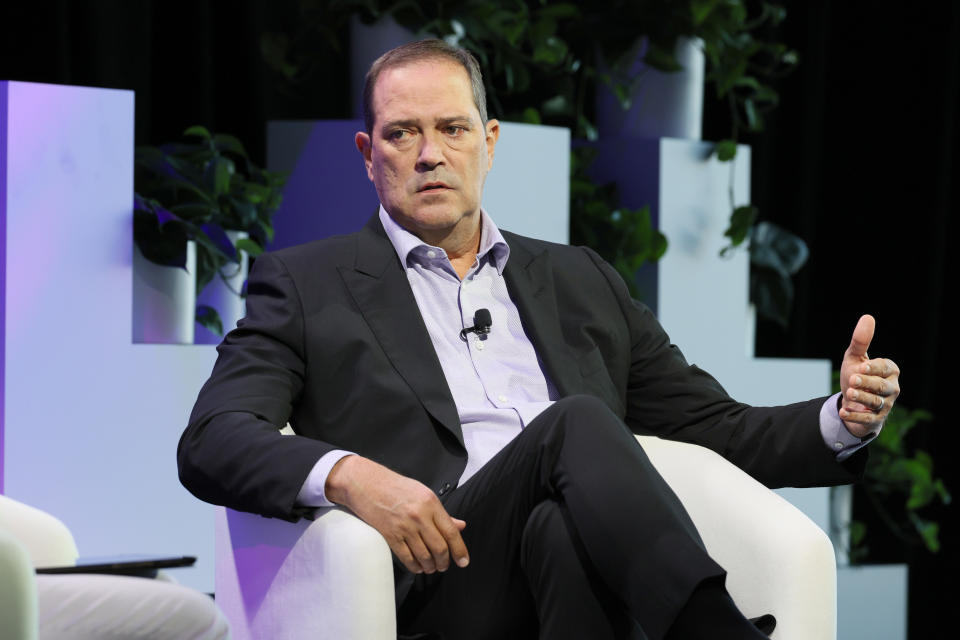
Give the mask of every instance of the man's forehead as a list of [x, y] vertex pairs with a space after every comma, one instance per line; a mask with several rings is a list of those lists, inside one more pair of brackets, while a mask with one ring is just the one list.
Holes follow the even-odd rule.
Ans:
[[[425, 89], [438, 91], [454, 99], [459, 98], [466, 102], [465, 107], [472, 107], [470, 116], [477, 117], [472, 112], [476, 110], [469, 74], [465, 68], [457, 62], [441, 58], [412, 61], [385, 69], [379, 74], [373, 89], [373, 102], [378, 122], [381, 118], [380, 110], [404, 106], [407, 101], [411, 99], [424, 105], [431, 104], [421, 92]], [[467, 114], [449, 114], [440, 117], [448, 118]], [[417, 116], [421, 114], [409, 114], [401, 117]]]

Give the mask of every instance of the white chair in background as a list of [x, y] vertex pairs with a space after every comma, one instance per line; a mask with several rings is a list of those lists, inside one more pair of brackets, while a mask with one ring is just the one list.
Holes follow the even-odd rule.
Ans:
[[168, 581], [112, 575], [84, 574], [34, 574], [34, 567], [70, 566], [76, 563], [78, 553], [74, 538], [64, 523], [49, 514], [0, 494], [0, 636], [4, 640], [100, 640], [107, 637], [112, 638], [166, 640], [225, 640], [229, 635], [226, 619], [207, 595]]

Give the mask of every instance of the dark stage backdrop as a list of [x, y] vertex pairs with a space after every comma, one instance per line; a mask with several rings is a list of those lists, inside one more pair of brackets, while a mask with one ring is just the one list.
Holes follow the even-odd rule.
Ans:
[[[766, 133], [745, 140], [754, 146], [753, 194], [762, 216], [801, 235], [812, 249], [809, 263], [796, 277], [796, 303], [788, 331], [762, 321], [758, 328], [758, 355], [840, 359], [858, 315], [868, 311], [878, 318], [878, 333], [872, 353], [893, 357], [902, 368], [903, 405], [931, 410], [937, 418], [914, 434], [914, 442], [933, 453], [937, 472], [960, 495], [960, 475], [953, 463], [957, 397], [949, 300], [956, 295], [955, 240], [960, 191], [960, 2], [898, 4], [893, 11], [872, 3], [793, 3], [777, 35], [801, 53], [801, 66], [779, 84], [782, 105], [769, 119]], [[292, 30], [298, 18], [295, 1], [194, 2], [109, 0], [91, 1], [50, 0], [32, 3], [5, 3], [0, 12], [0, 78], [130, 89], [136, 90], [136, 142], [155, 144], [173, 139], [188, 125], [202, 124], [243, 138], [255, 160], [263, 164], [265, 121], [284, 118], [342, 118], [351, 115], [344, 56], [331, 45], [317, 42], [317, 62], [299, 89], [291, 92], [262, 64], [258, 38], [264, 30]], [[954, 591], [938, 585], [954, 583], [960, 564], [960, 532], [951, 508], [938, 508], [931, 514], [941, 521], [944, 549], [937, 557], [896, 543], [867, 512], [856, 513], [870, 524], [872, 549], [880, 560], [910, 562], [910, 638], [945, 638], [941, 622], [953, 609]], [[705, 139], [725, 138], [722, 107], [708, 100], [704, 131]]]

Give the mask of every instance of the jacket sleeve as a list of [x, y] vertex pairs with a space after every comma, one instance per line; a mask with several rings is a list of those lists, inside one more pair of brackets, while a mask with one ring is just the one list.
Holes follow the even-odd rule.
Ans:
[[862, 475], [867, 453], [865, 447], [841, 463], [824, 442], [819, 429], [819, 412], [826, 398], [775, 407], [754, 407], [735, 401], [711, 375], [686, 361], [678, 346], [671, 344], [668, 336], [649, 308], [631, 298], [625, 285], [617, 273], [593, 252], [589, 252], [617, 298], [629, 328], [630, 342], [630, 362], [626, 388], [626, 424], [636, 433], [652, 434], [668, 439], [695, 443], [712, 449], [769, 487], [793, 486], [798, 487], [842, 484], [854, 481]]
[[292, 520], [308, 515], [312, 509], [295, 506], [296, 496], [313, 466], [322, 455], [335, 448], [327, 443], [306, 437], [282, 435], [278, 432], [288, 421], [302, 391], [305, 369], [304, 320], [301, 301], [294, 283], [281, 260], [269, 253], [258, 258], [248, 279], [247, 314], [227, 336], [218, 348], [218, 357], [211, 376], [202, 388], [178, 447], [177, 456], [180, 481], [191, 493], [202, 500], [240, 510]]

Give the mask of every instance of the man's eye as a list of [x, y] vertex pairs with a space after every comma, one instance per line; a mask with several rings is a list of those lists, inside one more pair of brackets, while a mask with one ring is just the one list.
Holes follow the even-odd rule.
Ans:
[[403, 139], [407, 137], [408, 131], [401, 129], [399, 130], [395, 130], [389, 133], [389, 138], [392, 140], [398, 141]]
[[450, 125], [445, 128], [445, 133], [452, 136], [457, 137], [461, 135], [465, 130], [464, 126], [456, 125]]

